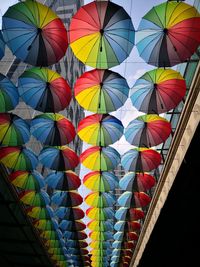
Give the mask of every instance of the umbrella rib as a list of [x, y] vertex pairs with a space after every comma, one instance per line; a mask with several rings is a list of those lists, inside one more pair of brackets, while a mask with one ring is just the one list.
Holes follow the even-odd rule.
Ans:
[[[158, 13], [157, 12], [156, 8], [154, 6], [153, 8], [157, 17], [161, 24], [163, 28], [165, 28], [165, 24], [164, 26], [163, 24]], [[154, 24], [157, 26], [158, 26], [155, 22]], [[166, 19], [166, 16], [165, 17]]]
[[[126, 49], [117, 42], [109, 35], [108, 37], [119, 46], [120, 46], [120, 48], [124, 51], [126, 55], [128, 54]], [[106, 39], [106, 35], [105, 33], [105, 38], [108, 42], [111, 47], [112, 47], [108, 39], [107, 37]], [[111, 34], [117, 36], [119, 35], [116, 34]], [[123, 39], [125, 39], [124, 37]], [[127, 40], [127, 39], [126, 38], [126, 40]]]

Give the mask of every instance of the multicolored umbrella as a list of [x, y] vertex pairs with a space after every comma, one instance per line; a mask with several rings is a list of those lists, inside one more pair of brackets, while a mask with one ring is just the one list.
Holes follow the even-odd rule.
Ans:
[[35, 67], [25, 71], [19, 78], [18, 83], [18, 90], [20, 95], [25, 103], [33, 108], [42, 112], [54, 112], [52, 113], [58, 112], [64, 109], [69, 105], [71, 98], [71, 90], [66, 80], [58, 74], [58, 73], [47, 68], [39, 68]]
[[41, 230], [51, 230], [58, 229], [58, 223], [56, 219], [52, 218], [51, 219], [51, 220], [42, 219], [38, 219], [33, 222], [34, 227]]
[[85, 203], [90, 206], [98, 208], [113, 207], [113, 206], [115, 202], [116, 201], [114, 196], [110, 193], [104, 192], [90, 192], [85, 198]]
[[62, 21], [51, 9], [44, 5], [35, 1], [29, 0], [24, 1], [11, 6], [3, 16], [2, 21], [2, 30], [4, 39], [6, 43], [16, 57], [29, 64], [36, 66], [48, 66], [54, 64], [60, 60], [65, 54], [68, 44], [67, 34], [66, 30]]
[[55, 214], [58, 218], [62, 219], [71, 220], [79, 220], [83, 218], [84, 218], [85, 215], [82, 209], [77, 207], [67, 207], [69, 208], [64, 207], [60, 207], [55, 210]]
[[119, 197], [117, 201], [120, 206], [129, 208], [136, 207], [144, 207], [148, 205], [151, 201], [151, 199], [146, 193], [142, 192], [127, 192], [129, 191], [125, 192]]
[[108, 114], [103, 115], [99, 114], [93, 114], [95, 115], [90, 115], [81, 120], [79, 123], [77, 133], [78, 131], [78, 136], [84, 141], [90, 144], [95, 145], [103, 146], [107, 146], [114, 143], [118, 140], [119, 140], [123, 133], [124, 128], [120, 120], [113, 116]]
[[64, 230], [71, 231], [81, 231], [86, 229], [86, 225], [82, 222], [81, 221], [67, 220], [62, 220], [59, 225], [59, 227], [60, 229], [66, 231]]
[[131, 149], [124, 154], [121, 159], [121, 163], [124, 169], [127, 171], [143, 172], [150, 171], [157, 168], [161, 162], [161, 155], [156, 150], [144, 148], [135, 148]]
[[132, 103], [139, 111], [150, 114], [157, 113], [157, 114], [164, 113], [173, 109], [178, 105], [185, 95], [186, 91], [186, 83], [184, 79], [179, 72], [171, 69], [158, 68], [147, 72], [138, 79], [134, 85], [130, 92], [130, 96]]
[[95, 113], [105, 114], [116, 110], [123, 106], [127, 99], [129, 94], [129, 87], [126, 79], [119, 74], [110, 70], [102, 70], [96, 69], [90, 71], [84, 72], [77, 80], [74, 87], [75, 97], [79, 104], [85, 109], [91, 111]]
[[2, 34], [1, 30], [0, 33], [0, 59], [2, 59], [5, 54], [5, 44]]
[[12, 110], [18, 105], [19, 101], [19, 95], [16, 87], [15, 86], [7, 77], [0, 73], [0, 112], [6, 112]]
[[190, 58], [200, 44], [200, 16], [198, 11], [194, 7], [182, 2], [168, 1], [152, 8], [142, 19], [139, 26], [137, 34], [137, 46], [140, 56], [148, 63], [155, 66], [164, 67], [169, 67], [181, 63]]
[[100, 208], [92, 207], [93, 208], [88, 208], [86, 211], [86, 213], [87, 217], [88, 217], [93, 220], [101, 221], [105, 221], [109, 219], [114, 219], [114, 210], [112, 208], [108, 207], [104, 208]]
[[87, 225], [87, 229], [88, 228], [93, 231], [99, 231], [101, 232], [112, 231], [114, 230], [114, 226], [112, 222], [110, 221], [101, 221], [94, 220], [90, 221]]
[[87, 238], [87, 234], [85, 232], [81, 231], [65, 231], [63, 235], [65, 239], [69, 239], [80, 240], [85, 240]]
[[80, 205], [83, 201], [83, 198], [78, 193], [70, 191], [71, 192], [67, 192], [58, 191], [54, 192], [51, 198], [51, 202], [56, 205], [66, 207], [72, 207]]
[[103, 249], [111, 248], [111, 242], [107, 241], [92, 241], [92, 242], [88, 244], [91, 248], [98, 249], [100, 248]]
[[5, 166], [15, 170], [31, 170], [35, 169], [38, 163], [38, 161], [37, 157], [34, 152], [30, 149], [29, 148], [14, 146], [10, 146], [12, 147], [1, 147], [0, 150], [0, 162], [4, 164]]
[[135, 232], [128, 232], [124, 233], [123, 231], [118, 231], [120, 232], [116, 232], [113, 237], [114, 237], [115, 240], [119, 241], [123, 241], [125, 239], [129, 241], [137, 241], [138, 239], [138, 234]]
[[118, 179], [112, 172], [108, 172], [102, 171], [104, 172], [98, 171], [94, 171], [85, 175], [83, 179], [83, 183], [85, 186], [93, 191], [95, 191], [106, 192], [115, 190], [118, 184]]
[[80, 248], [68, 248], [68, 253], [71, 254], [80, 256], [81, 254], [81, 256], [84, 255], [88, 255], [89, 253], [90, 252], [86, 249]]
[[84, 241], [78, 240], [67, 240], [66, 245], [66, 247], [73, 248], [73, 247], [84, 248], [88, 247], [88, 243]]
[[29, 216], [36, 219], [47, 220], [45, 221], [50, 220], [51, 220], [54, 215], [54, 211], [53, 210], [50, 206], [42, 207], [38, 206], [40, 207], [30, 207], [25, 210], [28, 216]]
[[67, 146], [57, 146], [53, 147], [45, 147], [41, 150], [39, 155], [38, 158], [41, 163], [46, 167], [54, 170], [63, 171], [75, 168], [78, 164], [79, 163], [79, 159], [77, 155], [72, 149]]
[[85, 150], [80, 156], [80, 160], [83, 165], [87, 168], [91, 169], [92, 170], [97, 170], [106, 171], [115, 169], [118, 164], [119, 164], [120, 160], [120, 154], [115, 149], [111, 147], [106, 147], [94, 146]]
[[62, 233], [61, 231], [57, 229], [56, 231], [54, 230], [47, 230], [43, 231], [40, 233], [40, 237], [48, 240], [55, 240], [59, 239], [59, 234], [61, 238], [62, 237]]
[[91, 256], [98, 256], [96, 257], [103, 256], [110, 256], [112, 252], [112, 250], [110, 249], [93, 249], [89, 252], [93, 255]]
[[135, 34], [133, 25], [130, 17], [122, 7], [108, 1], [98, 2], [95, 1], [81, 7], [73, 17], [70, 26], [70, 45], [77, 58], [85, 64], [95, 68], [103, 69], [107, 69], [120, 64], [122, 62], [128, 57], [134, 45]]
[[97, 240], [104, 241], [113, 239], [113, 236], [111, 232], [103, 232], [93, 231], [89, 233], [89, 238], [91, 238], [93, 240], [99, 241]]
[[141, 227], [141, 224], [139, 222], [135, 221], [128, 222], [126, 221], [117, 221], [114, 226], [114, 229], [117, 231], [127, 231], [131, 232], [135, 231], [139, 231]]
[[19, 199], [25, 204], [36, 207], [46, 207], [50, 202], [49, 195], [44, 191], [37, 192], [33, 190], [28, 190], [21, 192], [19, 195]]

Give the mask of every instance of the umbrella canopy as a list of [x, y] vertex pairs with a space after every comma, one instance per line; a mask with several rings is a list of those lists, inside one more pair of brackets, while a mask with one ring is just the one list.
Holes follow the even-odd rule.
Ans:
[[98, 248], [104, 249], [111, 248], [111, 242], [109, 241], [91, 241], [93, 242], [89, 243], [89, 246], [94, 249], [100, 249]]
[[58, 228], [58, 223], [56, 219], [51, 218], [51, 220], [42, 219], [38, 219], [33, 222], [34, 227], [41, 230], [53, 230]]
[[16, 57], [29, 64], [36, 66], [48, 66], [54, 64], [60, 60], [65, 54], [66, 50], [68, 46], [67, 34], [66, 30], [62, 21], [51, 9], [44, 5], [36, 1], [28, 0], [24, 1], [26, 2], [21, 2], [14, 5], [8, 8], [7, 12], [3, 15], [2, 24], [3, 37], [6, 43]]
[[35, 67], [27, 70], [19, 77], [18, 84], [18, 90], [20, 95], [26, 104], [30, 106], [34, 109], [43, 112], [54, 112], [52, 113], [58, 112], [64, 109], [69, 105], [71, 98], [71, 90], [66, 80], [58, 74], [58, 73], [47, 68], [39, 68]]
[[93, 231], [99, 231], [101, 232], [112, 231], [114, 230], [114, 226], [112, 222], [108, 221], [99, 221], [93, 220], [91, 221], [87, 224], [87, 226], [88, 228]]
[[83, 218], [84, 218], [85, 214], [84, 214], [83, 210], [77, 207], [67, 207], [69, 208], [64, 207], [60, 207], [55, 210], [55, 214], [58, 218], [62, 219], [71, 220], [79, 220]]
[[200, 16], [197, 10], [193, 7], [183, 2], [168, 1], [152, 8], [142, 19], [139, 26], [137, 34], [137, 46], [140, 56], [148, 63], [155, 66], [164, 67], [169, 67], [181, 63], [190, 58], [200, 44]]
[[83, 240], [87, 238], [87, 234], [85, 232], [81, 231], [73, 231], [75, 232], [71, 231], [65, 231], [64, 234], [65, 239], [72, 239], [79, 240]]
[[161, 156], [156, 150], [144, 148], [133, 148], [135, 149], [131, 149], [128, 151], [122, 156], [121, 163], [123, 167], [126, 171], [132, 171], [143, 172], [150, 171], [157, 168], [161, 162]]
[[129, 94], [129, 87], [126, 79], [119, 74], [110, 70], [102, 70], [97, 69], [85, 72], [77, 79], [74, 87], [75, 97], [79, 104], [85, 109], [95, 113], [105, 114], [116, 110], [123, 106], [127, 99]]
[[133, 25], [130, 17], [122, 7], [108, 1], [98, 2], [95, 1], [86, 5], [85, 5], [79, 9], [72, 19], [70, 26], [70, 45], [77, 58], [85, 64], [95, 68], [103, 69], [107, 69], [120, 64], [122, 62], [128, 57], [134, 45], [135, 34]]
[[33, 190], [25, 190], [19, 194], [19, 198], [23, 203], [31, 206], [40, 207], [46, 207], [50, 202], [50, 200], [48, 194], [44, 191], [37, 192]]
[[47, 223], [47, 220], [52, 220], [50, 219], [54, 216], [54, 212], [53, 209], [49, 206], [42, 207], [38, 206], [39, 207], [30, 207], [25, 210], [28, 216], [32, 218], [43, 220], [46, 220]]
[[80, 160], [83, 165], [88, 168], [92, 170], [97, 170], [106, 171], [111, 170], [116, 168], [120, 161], [120, 157], [119, 153], [115, 149], [111, 147], [107, 147], [93, 146], [93, 147], [86, 149], [80, 156]]
[[77, 155], [72, 149], [67, 146], [57, 146], [55, 147], [45, 147], [41, 150], [38, 158], [39, 160], [44, 166], [54, 170], [63, 171], [75, 168], [78, 164], [79, 163], [79, 159]]
[[112, 251], [111, 249], [93, 249], [89, 252], [93, 255], [91, 256], [107, 256], [111, 255]]
[[12, 110], [18, 105], [19, 101], [19, 95], [16, 87], [15, 86], [7, 77], [0, 73], [0, 112], [6, 112]]
[[118, 184], [118, 179], [112, 172], [108, 172], [102, 171], [104, 172], [98, 171], [94, 171], [85, 175], [83, 179], [83, 183], [85, 186], [93, 191], [95, 191], [106, 192], [115, 190]]
[[60, 114], [56, 113], [46, 113], [36, 116], [31, 122], [31, 126], [30, 130], [32, 135], [39, 141], [43, 144], [45, 145], [54, 146], [60, 146], [65, 145], [71, 142], [74, 138], [76, 134], [75, 129], [72, 123], [67, 118]]
[[92, 192], [86, 196], [85, 199], [86, 204], [90, 206], [98, 208], [113, 207], [113, 206], [115, 202], [115, 198], [111, 193], [103, 192]]
[[119, 140], [123, 133], [124, 128], [120, 120], [119, 120], [115, 117], [108, 114], [103, 115], [99, 114], [93, 114], [95, 115], [90, 115], [86, 117], [79, 122], [78, 129], [78, 134], [81, 139], [86, 142], [93, 145], [106, 146], [107, 146], [114, 143], [118, 140]]
[[35, 169], [38, 163], [38, 160], [35, 154], [31, 149], [23, 147], [11, 146], [9, 147], [1, 147], [0, 150], [0, 162], [4, 164], [5, 166], [10, 168], [14, 170], [31, 170]]
[[108, 207], [104, 208], [100, 208], [92, 207], [93, 208], [88, 208], [86, 211], [86, 213], [87, 217], [88, 217], [93, 220], [104, 221], [111, 219], [114, 219], [114, 211], [113, 209]]
[[0, 59], [2, 59], [5, 53], [5, 44], [2, 34], [1, 30], [0, 33]]
[[54, 192], [51, 198], [51, 202], [56, 205], [66, 207], [72, 207], [80, 205], [83, 201], [82, 197], [77, 193], [75, 192], [67, 192], [57, 191], [55, 192]]
[[138, 234], [135, 232], [128, 232], [124, 233], [123, 231], [119, 231], [115, 233], [113, 237], [114, 237], [115, 240], [119, 241], [123, 241], [124, 239], [124, 238], [130, 241], [137, 241], [138, 239]]
[[151, 199], [146, 193], [142, 192], [133, 192], [135, 193], [129, 192], [124, 192], [118, 199], [118, 204], [123, 207], [131, 208], [134, 207], [144, 207], [148, 205], [151, 201]]
[[134, 85], [130, 92], [130, 96], [132, 103], [139, 111], [150, 114], [157, 113], [157, 114], [164, 113], [173, 109], [178, 105], [185, 95], [186, 91], [186, 83], [184, 79], [179, 72], [171, 69], [158, 68], [147, 72], [138, 79]]
[[119, 221], [115, 223], [114, 228], [117, 231], [127, 231], [131, 232], [140, 230], [141, 226], [141, 224], [139, 222], [135, 221], [128, 222], [124, 221]]
[[52, 230], [44, 230], [46, 231], [42, 231], [40, 234], [40, 237], [48, 240], [57, 240], [59, 238], [58, 233], [62, 234], [61, 235], [63, 234], [59, 231], [60, 232], [56, 232], [59, 230], [56, 231]]
[[104, 241], [113, 239], [113, 236], [111, 232], [99, 232], [93, 231], [89, 233], [89, 237], [93, 240], [99, 241], [97, 240]]
[[83, 248], [84, 248], [88, 247], [88, 243], [84, 241], [78, 240], [67, 240], [66, 245], [66, 247], [72, 248], [75, 247], [80, 248], [78, 247]]
[[80, 231], [85, 230], [86, 226], [83, 222], [79, 221], [69, 220], [62, 220], [59, 225], [59, 227], [61, 230], [74, 231]]

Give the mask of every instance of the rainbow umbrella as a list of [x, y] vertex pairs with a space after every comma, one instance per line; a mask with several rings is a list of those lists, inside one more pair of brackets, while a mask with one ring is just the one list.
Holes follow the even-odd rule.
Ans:
[[97, 240], [101, 241], [112, 240], [113, 238], [113, 236], [111, 232], [103, 232], [93, 231], [89, 233], [89, 238], [91, 238], [92, 240], [99, 241]]
[[38, 163], [38, 160], [35, 154], [31, 149], [23, 147], [12, 146], [10, 147], [1, 147], [0, 150], [0, 162], [4, 164], [5, 166], [15, 170], [31, 170], [35, 169]]
[[34, 227], [41, 230], [51, 230], [58, 229], [58, 223], [56, 219], [52, 218], [50, 219], [52, 220], [40, 219], [36, 219], [33, 223]]
[[91, 241], [93, 242], [89, 243], [89, 246], [94, 249], [100, 249], [98, 248], [105, 249], [113, 247], [111, 246], [111, 242], [109, 241]]
[[0, 59], [2, 59], [5, 54], [5, 44], [2, 34], [1, 30], [0, 33]]
[[113, 206], [115, 202], [116, 201], [114, 196], [110, 193], [104, 192], [90, 192], [85, 198], [85, 203], [90, 206], [98, 208], [113, 207]]
[[81, 139], [86, 142], [93, 145], [106, 146], [107, 146], [114, 143], [118, 140], [119, 140], [123, 133], [124, 128], [120, 120], [119, 120], [115, 117], [108, 114], [103, 115], [99, 114], [93, 114], [95, 115], [90, 115], [84, 118], [79, 122], [78, 129], [78, 134]]
[[89, 252], [93, 255], [91, 256], [110, 256], [112, 254], [112, 250], [110, 249], [93, 249]]
[[59, 228], [64, 231], [66, 230], [69, 231], [80, 231], [85, 230], [86, 226], [83, 222], [79, 221], [69, 220], [62, 220], [59, 225]]
[[43, 231], [40, 233], [40, 237], [48, 240], [55, 240], [59, 239], [59, 236], [62, 237], [62, 233], [61, 231], [57, 229], [56, 231], [54, 230], [47, 230]]
[[11, 173], [10, 174], [8, 177], [11, 183], [15, 186], [21, 188], [25, 190], [33, 190], [39, 192], [41, 188], [43, 188], [45, 187], [45, 183], [43, 177], [38, 171], [34, 170], [32, 171], [15, 171]]
[[129, 191], [125, 192], [119, 197], [117, 201], [120, 206], [129, 208], [136, 207], [144, 207], [148, 205], [150, 203], [151, 199], [146, 193], [142, 192], [127, 192]]
[[98, 171], [94, 171], [85, 175], [83, 179], [83, 183], [85, 186], [93, 191], [95, 191], [106, 192], [115, 190], [118, 184], [118, 179], [112, 172], [108, 172], [102, 171], [104, 172]]
[[110, 221], [101, 221], [94, 220], [90, 221], [87, 225], [87, 229], [88, 228], [93, 231], [98, 231], [103, 232], [112, 231], [114, 230], [114, 226], [112, 222]]
[[161, 156], [156, 150], [145, 148], [133, 148], [128, 151], [122, 156], [121, 163], [123, 167], [126, 171], [130, 171], [143, 172], [150, 171], [157, 168], [161, 162]]
[[110, 219], [110, 220], [114, 219], [114, 211], [111, 207], [101, 208], [91, 207], [86, 210], [86, 213], [87, 217], [88, 217], [93, 220], [101, 221], [105, 221]]
[[102, 70], [96, 69], [94, 70], [88, 71], [82, 74], [77, 80], [74, 87], [75, 97], [78, 102], [84, 109], [97, 113], [103, 114], [111, 112], [116, 110], [123, 106], [126, 101], [128, 97], [129, 91], [129, 87], [126, 79], [119, 74], [110, 70]]
[[0, 73], [0, 112], [6, 112], [12, 110], [18, 105], [19, 101], [19, 97], [17, 89], [15, 86], [7, 77]]
[[75, 192], [70, 191], [70, 192], [69, 192], [58, 191], [54, 192], [51, 198], [51, 202], [56, 205], [66, 207], [72, 207], [80, 205], [83, 201], [82, 197], [77, 193]]
[[138, 79], [134, 85], [130, 92], [130, 96], [132, 103], [138, 110], [142, 112], [151, 114], [156, 113], [158, 114], [163, 113], [175, 108], [183, 98], [186, 92], [186, 83], [184, 79], [179, 72], [175, 71], [176, 70], [159, 68], [147, 72]]
[[23, 191], [19, 194], [19, 198], [24, 204], [36, 207], [46, 207], [50, 202], [50, 200], [48, 194], [44, 191], [37, 192], [33, 190], [26, 190], [24, 191]]
[[82, 209], [77, 207], [60, 207], [55, 210], [55, 214], [58, 218], [62, 219], [71, 220], [79, 220], [83, 218], [84, 218], [85, 215]]
[[41, 150], [39, 155], [38, 158], [41, 163], [46, 167], [54, 170], [63, 171], [75, 168], [78, 164], [79, 163], [79, 159], [77, 155], [72, 149], [67, 146], [57, 146], [53, 147], [45, 147]]
[[65, 239], [72, 239], [79, 240], [83, 240], [87, 238], [87, 234], [85, 232], [81, 231], [65, 231], [63, 235]]
[[128, 57], [134, 45], [135, 34], [133, 25], [130, 17], [122, 7], [108, 1], [98, 2], [95, 1], [80, 8], [77, 13], [73, 17], [70, 26], [70, 45], [77, 58], [85, 64], [95, 68], [103, 69], [107, 69], [120, 64], [122, 62]]
[[120, 161], [120, 157], [119, 153], [115, 149], [111, 147], [106, 147], [94, 146], [85, 150], [80, 156], [80, 160], [83, 165], [88, 168], [92, 170], [97, 170], [106, 171], [111, 170], [116, 168]]
[[54, 64], [60, 60], [65, 54], [66, 50], [68, 46], [67, 33], [64, 25], [61, 20], [51, 9], [44, 5], [35, 1], [29, 0], [24, 1], [11, 6], [3, 16], [2, 21], [2, 29], [4, 40], [15, 56], [24, 62], [36, 66], [48, 66]]
[[78, 248], [81, 247], [79, 248], [84, 248], [88, 247], [88, 243], [84, 241], [79, 240], [75, 240], [71, 239], [73, 240], [67, 240], [66, 245], [66, 247], [73, 248], [73, 247], [76, 248], [76, 247]]
[[25, 71], [18, 79], [18, 90], [20, 95], [25, 103], [33, 108], [42, 112], [54, 112], [52, 113], [58, 112], [64, 109], [69, 105], [71, 98], [71, 90], [66, 80], [58, 74], [58, 73], [47, 68], [39, 68], [35, 67]]
[[18, 116], [14, 114], [8, 113], [0, 113], [0, 145], [17, 146], [22, 145], [28, 142], [30, 138], [30, 134], [29, 125], [27, 122]]
[[54, 216], [54, 212], [53, 209], [49, 206], [42, 207], [38, 206], [39, 207], [29, 207], [25, 209], [27, 210], [25, 210], [28, 216], [32, 218], [44, 220], [52, 220], [50, 219]]
[[169, 67], [181, 63], [190, 58], [200, 44], [200, 16], [198, 11], [193, 7], [185, 3], [173, 1], [163, 3], [152, 8], [142, 19], [139, 26], [137, 34], [137, 48], [141, 57], [148, 63], [155, 66], [164, 67]]

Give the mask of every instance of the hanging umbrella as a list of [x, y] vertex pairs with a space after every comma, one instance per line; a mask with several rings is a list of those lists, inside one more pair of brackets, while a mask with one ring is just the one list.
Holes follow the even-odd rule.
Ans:
[[30, 131], [28, 123], [17, 115], [9, 113], [0, 113], [0, 144], [2, 145], [15, 146], [19, 146], [24, 144], [28, 142], [30, 138]]
[[69, 220], [62, 220], [59, 225], [59, 227], [60, 229], [66, 231], [64, 230], [71, 231], [80, 231], [85, 230], [86, 226], [83, 222], [79, 221]]
[[58, 229], [58, 223], [56, 219], [52, 218], [50, 220], [42, 219], [38, 219], [33, 222], [34, 227], [41, 230], [51, 230]]
[[72, 149], [67, 146], [56, 146], [54, 147], [45, 147], [41, 150], [38, 158], [39, 160], [44, 166], [54, 170], [63, 171], [75, 168], [78, 164], [79, 163], [79, 159], [77, 155]]
[[79, 220], [83, 218], [84, 218], [85, 215], [82, 209], [77, 207], [67, 207], [69, 208], [64, 207], [60, 207], [55, 210], [55, 214], [58, 218], [62, 219], [71, 220]]
[[131, 232], [140, 230], [141, 226], [141, 224], [139, 222], [135, 221], [128, 222], [124, 221], [117, 221], [114, 226], [114, 228], [116, 231], [120, 231]]
[[111, 248], [111, 242], [109, 241], [93, 241], [88, 245], [92, 248], [95, 249], [100, 249], [98, 248], [104, 249]]
[[5, 54], [5, 44], [2, 34], [1, 30], [0, 33], [0, 59], [2, 59]]
[[151, 201], [151, 199], [146, 193], [142, 192], [133, 192], [135, 193], [130, 192], [126, 191], [128, 192], [124, 192], [118, 199], [118, 204], [123, 207], [129, 207], [127, 208], [138, 207], [144, 207], [148, 205]]
[[21, 188], [25, 190], [33, 190], [39, 192], [41, 188], [43, 188], [45, 187], [45, 183], [41, 174], [35, 170], [31, 171], [15, 171], [11, 173], [10, 174], [8, 177], [11, 183], [15, 186]]
[[81, 254], [81, 256], [84, 255], [88, 255], [89, 251], [87, 249], [77, 248], [68, 248], [68, 254], [71, 254], [80, 256]]
[[75, 247], [80, 248], [78, 247], [83, 248], [87, 248], [88, 247], [88, 243], [84, 241], [78, 240], [67, 240], [66, 245], [66, 247], [72, 248]]
[[166, 140], [169, 136], [171, 132], [171, 124], [165, 119], [157, 115], [147, 114], [148, 115], [143, 115], [138, 117], [130, 122], [125, 130], [124, 134], [127, 141], [132, 145], [140, 147], [150, 147], [158, 145], [165, 142]]
[[53, 230], [45, 230], [47, 231], [43, 231], [40, 233], [40, 237], [48, 240], [55, 240], [59, 239], [58, 232], [56, 231], [59, 231], [62, 237], [62, 232], [60, 232], [60, 230], [55, 231]]
[[19, 101], [19, 97], [17, 89], [15, 86], [7, 77], [0, 73], [0, 112], [6, 112], [12, 110], [18, 105]]
[[70, 191], [70, 192], [69, 192], [58, 191], [54, 192], [51, 198], [52, 203], [59, 206], [68, 207], [72, 207], [80, 205], [83, 201], [82, 197], [77, 193], [75, 192]]
[[115, 149], [111, 147], [106, 147], [94, 146], [85, 150], [80, 156], [80, 160], [83, 165], [88, 168], [92, 170], [97, 170], [106, 171], [111, 170], [116, 168], [120, 161], [120, 157], [119, 153]]
[[109, 219], [114, 219], [114, 210], [111, 208], [110, 207], [102, 208], [91, 207], [86, 210], [86, 215], [91, 219], [101, 221], [105, 221]]
[[135, 232], [129, 232], [125, 233], [122, 231], [123, 232], [119, 231], [115, 233], [113, 237], [115, 239], [113, 240], [120, 241], [124, 241], [122, 240], [126, 239], [130, 241], [137, 241], [138, 239], [138, 234]]
[[82, 74], [76, 81], [74, 89], [75, 97], [78, 102], [84, 109], [97, 113], [103, 114], [118, 110], [122, 106], [123, 106], [127, 99], [129, 94], [129, 87], [126, 79], [119, 74], [110, 70], [102, 70], [97, 69], [89, 71]]
[[133, 148], [135, 149], [131, 149], [128, 151], [122, 156], [121, 163], [123, 167], [126, 171], [132, 171], [143, 172], [150, 171], [157, 168], [161, 162], [161, 156], [156, 150], [144, 148]]
[[5, 166], [15, 170], [31, 170], [35, 169], [38, 163], [38, 160], [36, 156], [32, 150], [24, 147], [18, 147], [12, 146], [10, 147], [1, 147], [0, 150], [0, 162], [4, 164]]
[[49, 206], [43, 207], [37, 206], [39, 207], [30, 207], [25, 209], [27, 210], [25, 210], [28, 216], [30, 216], [32, 218], [44, 220], [52, 220], [50, 219], [54, 216], [54, 212], [53, 209]]
[[99, 231], [101, 232], [112, 231], [114, 230], [114, 226], [112, 222], [108, 221], [99, 221], [94, 220], [90, 221], [87, 225], [87, 229], [88, 228], [93, 231]]
[[110, 256], [112, 254], [112, 250], [110, 249], [93, 249], [89, 252], [93, 255], [91, 256]]
[[26, 191], [22, 191], [19, 195], [19, 198], [24, 204], [37, 207], [46, 207], [50, 202], [50, 200], [48, 194], [44, 191], [36, 192], [32, 190], [24, 190]]
[[65, 231], [64, 234], [64, 238], [67, 239], [83, 240], [87, 238], [87, 236], [85, 232], [81, 231], [73, 231], [75, 232], [71, 231]]
[[2, 21], [2, 28], [4, 40], [15, 56], [24, 62], [36, 66], [48, 66], [54, 64], [60, 60], [65, 54], [66, 50], [68, 46], [67, 33], [64, 25], [61, 20], [51, 9], [44, 5], [35, 1], [29, 0], [24, 1], [11, 6], [3, 16]]
[[115, 117], [108, 114], [103, 115], [99, 114], [93, 114], [95, 115], [90, 115], [86, 117], [79, 122], [78, 129], [78, 134], [81, 139], [89, 144], [103, 146], [107, 146], [114, 143], [122, 137], [124, 128], [120, 120], [119, 120]]
[[139, 111], [150, 114], [157, 113], [157, 114], [164, 113], [173, 109], [178, 105], [185, 95], [186, 91], [186, 83], [184, 79], [179, 72], [171, 69], [158, 68], [147, 72], [138, 79], [134, 85], [130, 92], [130, 96], [132, 103]]
[[93, 191], [95, 191], [106, 192], [115, 190], [118, 184], [118, 178], [111, 172], [104, 172], [98, 171], [94, 171], [85, 175], [83, 179], [83, 183], [85, 186]]
[[134, 221], [138, 220], [143, 219], [145, 215], [141, 208], [131, 208], [129, 209], [125, 207], [121, 207], [116, 211], [115, 216], [115, 218], [118, 220], [123, 220], [123, 221], [125, 220]]
[[53, 171], [46, 176], [45, 181], [51, 189], [52, 188], [56, 190], [65, 191], [66, 191], [78, 189], [81, 184], [81, 181], [78, 175], [74, 172], [70, 170], [63, 172], [61, 172]]
[[77, 13], [73, 17], [70, 26], [70, 45], [77, 58], [85, 64], [95, 68], [103, 69], [107, 69], [120, 64], [122, 62], [128, 57], [134, 45], [135, 34], [133, 25], [130, 17], [122, 7], [110, 2], [102, 1], [104, 2], [97, 2], [95, 1], [80, 8]]
[[172, 2], [166, 1], [168, 2], [163, 3], [152, 8], [142, 19], [139, 26], [137, 34], [137, 48], [141, 57], [149, 64], [161, 67], [169, 67], [181, 63], [190, 58], [200, 44], [200, 17], [198, 11], [193, 7], [185, 3], [172, 1]]
[[93, 239], [91, 240], [96, 240], [96, 241], [100, 240], [101, 241], [112, 240], [113, 238], [113, 236], [111, 232], [99, 232], [93, 231], [89, 233], [89, 238]]
[[115, 202], [115, 197], [111, 193], [103, 192], [104, 193], [98, 192], [90, 192], [85, 198], [85, 203], [90, 206], [99, 208], [112, 207], [114, 207], [113, 206]]

